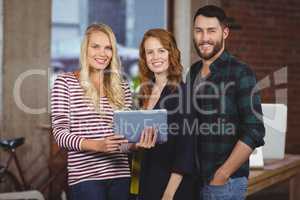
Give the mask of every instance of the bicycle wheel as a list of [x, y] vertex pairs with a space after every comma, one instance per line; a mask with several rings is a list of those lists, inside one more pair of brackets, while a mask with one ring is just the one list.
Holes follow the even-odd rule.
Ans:
[[17, 179], [12, 173], [8, 171], [3, 171], [5, 172], [0, 173], [0, 193], [10, 192], [19, 191], [20, 191], [21, 187], [21, 186]]

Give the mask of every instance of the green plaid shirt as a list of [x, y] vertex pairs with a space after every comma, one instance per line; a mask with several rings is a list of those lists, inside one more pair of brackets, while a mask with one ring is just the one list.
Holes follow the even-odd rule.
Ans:
[[[256, 88], [256, 78], [254, 72], [245, 64], [240, 62], [226, 51], [224, 51], [219, 58], [212, 63], [210, 67], [211, 74], [198, 85], [194, 86], [194, 82], [201, 70], [202, 66], [202, 62], [200, 61], [193, 64], [187, 77], [187, 86], [190, 90], [191, 97], [189, 102], [192, 107], [189, 122], [189, 132], [194, 135], [195, 149], [195, 161], [197, 169], [203, 181], [208, 182], [211, 180], [216, 170], [227, 160], [235, 145], [239, 140], [246, 144], [253, 149], [264, 144], [263, 138], [265, 134], [265, 130], [262, 119], [262, 113], [260, 96]], [[249, 173], [249, 161], [241, 166], [231, 177], [239, 177], [244, 176], [248, 177]]]

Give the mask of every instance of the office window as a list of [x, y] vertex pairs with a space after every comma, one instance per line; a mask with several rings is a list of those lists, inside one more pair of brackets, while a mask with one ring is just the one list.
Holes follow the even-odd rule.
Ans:
[[51, 85], [58, 73], [62, 72], [73, 71], [79, 68], [79, 57], [81, 40], [85, 30], [88, 25], [95, 22], [101, 22], [110, 26], [113, 30], [116, 36], [118, 44], [118, 51], [121, 58], [123, 70], [129, 77], [133, 78], [137, 76], [138, 69], [137, 65], [138, 55], [138, 47], [144, 32], [151, 28], [167, 28], [167, 4], [167, 0], [107, 0], [52, 0], [52, 40], [51, 44], [52, 64], [53, 75], [51, 79]]

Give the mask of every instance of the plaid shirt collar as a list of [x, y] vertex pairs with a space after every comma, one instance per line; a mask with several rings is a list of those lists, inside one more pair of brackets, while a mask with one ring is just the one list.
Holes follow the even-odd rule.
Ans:
[[[223, 67], [221, 66], [225, 66], [224, 65], [228, 59], [229, 59], [230, 55], [227, 50], [224, 50], [220, 56], [209, 66], [211, 67], [209, 67], [212, 74], [215, 73], [219, 71], [218, 68]], [[199, 70], [200, 71], [202, 67], [202, 61], [200, 61]]]

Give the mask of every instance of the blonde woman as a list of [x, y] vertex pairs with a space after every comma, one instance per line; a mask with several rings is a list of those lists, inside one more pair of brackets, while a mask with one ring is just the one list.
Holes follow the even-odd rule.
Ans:
[[[122, 78], [120, 71], [120, 64], [116, 46], [116, 40], [111, 28], [103, 24], [93, 24], [88, 27], [86, 31], [81, 45], [80, 62], [81, 67], [80, 71], [62, 74], [55, 81], [51, 99], [52, 109], [52, 126], [54, 136], [59, 146], [68, 151], [68, 183], [70, 187], [70, 195], [73, 200], [79, 199], [123, 200], [127, 200], [129, 193], [130, 172], [127, 155], [121, 151], [123, 146], [127, 144], [127, 140], [114, 133], [112, 127], [113, 111], [117, 109], [130, 109], [132, 102], [131, 94], [128, 84]], [[149, 147], [153, 145], [148, 138], [148, 144], [142, 141], [136, 145], [126, 145], [131, 148], [142, 147]]]

